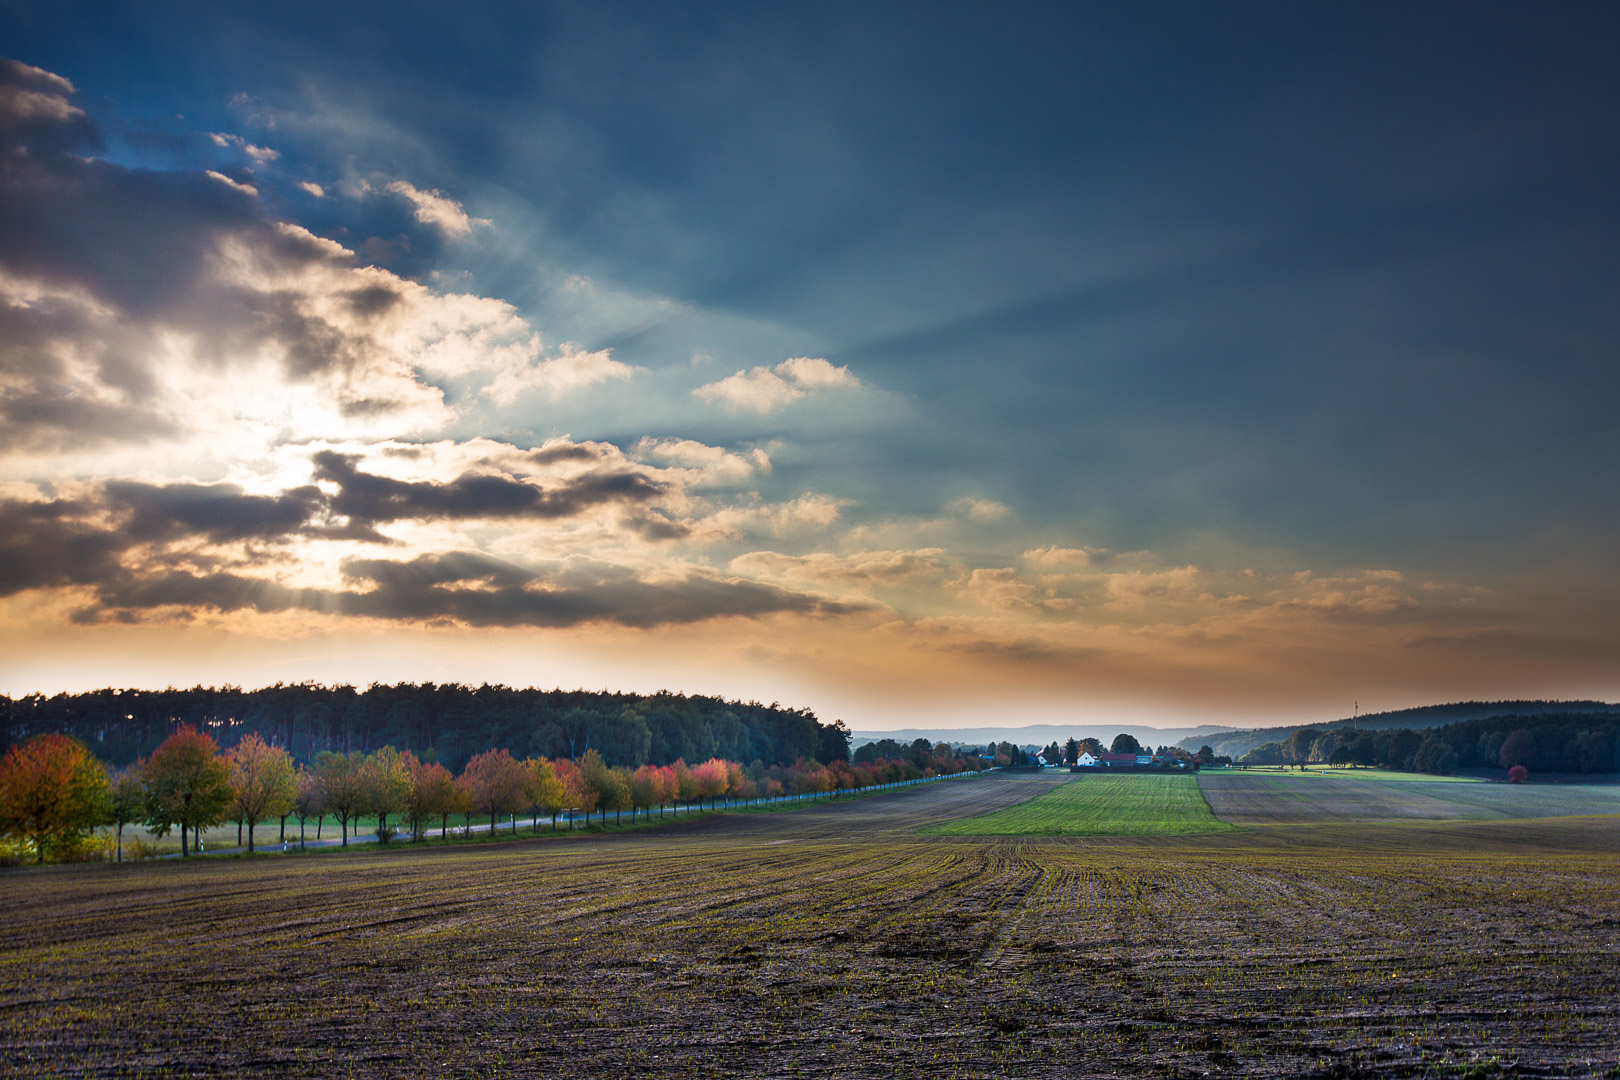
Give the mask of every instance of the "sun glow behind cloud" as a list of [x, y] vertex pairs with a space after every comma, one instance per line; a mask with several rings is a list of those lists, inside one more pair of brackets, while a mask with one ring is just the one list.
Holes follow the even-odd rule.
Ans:
[[[70, 685], [63, 654], [107, 658], [105, 681], [143, 682], [412, 677], [702, 690], [804, 702], [869, 727], [895, 714], [996, 701], [1018, 720], [1066, 700], [1231, 714], [1350, 695], [1367, 681], [1416, 698], [1523, 692], [1537, 677], [1592, 678], [1605, 629], [1574, 650], [1546, 613], [1559, 604], [1429, 570], [1308, 559], [1229, 540], [1218, 550], [1109, 550], [1078, 523], [1055, 527], [1032, 498], [971, 473], [978, 432], [945, 433], [957, 468], [937, 500], [868, 480], [934, 452], [873, 438], [891, 422], [885, 378], [814, 343], [706, 364], [695, 346], [654, 367], [620, 346], [662, 318], [695, 318], [692, 307], [571, 272], [556, 291], [624, 323], [584, 343], [552, 335], [535, 313], [460, 276], [365, 252], [475, 252], [497, 242], [503, 222], [474, 198], [355, 164], [349, 179], [317, 184], [269, 135], [191, 132], [212, 156], [163, 170], [118, 165], [68, 79], [13, 63], [0, 72], [6, 238], [0, 256], [0, 643], [10, 692]], [[848, 476], [808, 475], [806, 458], [850, 460]], [[366, 235], [366, 214], [391, 214], [400, 236]], [[567, 407], [589, 423], [568, 433], [553, 418]], [[1030, 454], [1032, 476], [1071, 468]]]

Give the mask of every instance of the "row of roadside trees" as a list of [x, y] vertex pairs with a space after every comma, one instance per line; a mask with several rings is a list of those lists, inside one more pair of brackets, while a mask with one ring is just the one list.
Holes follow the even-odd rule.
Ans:
[[187, 724], [166, 738], [150, 756], [123, 770], [108, 771], [79, 740], [62, 734], [43, 734], [13, 746], [0, 761], [0, 835], [24, 842], [37, 861], [83, 855], [89, 835], [103, 825], [113, 831], [116, 858], [122, 860], [124, 828], [140, 824], [159, 837], [178, 831], [184, 857], [204, 830], [231, 821], [252, 852], [260, 824], [277, 823], [280, 842], [286, 842], [289, 821], [296, 823], [300, 845], [314, 821], [317, 839], [328, 818], [337, 823], [344, 846], [360, 820], [375, 819], [378, 838], [388, 842], [403, 830], [416, 840], [435, 824], [447, 836], [451, 817], [487, 819], [492, 831], [503, 817], [549, 818], [554, 829], [561, 813], [649, 813], [679, 804], [705, 804], [865, 788], [884, 783], [987, 767], [988, 762], [943, 751], [895, 760], [837, 761], [827, 765], [802, 758], [790, 765], [741, 764], [716, 758], [691, 766], [681, 760], [665, 766], [611, 767], [592, 749], [578, 759], [516, 758], [503, 748], [476, 754], [457, 775], [442, 764], [387, 745], [369, 753], [325, 751], [305, 766], [253, 733], [223, 752], [211, 736]]

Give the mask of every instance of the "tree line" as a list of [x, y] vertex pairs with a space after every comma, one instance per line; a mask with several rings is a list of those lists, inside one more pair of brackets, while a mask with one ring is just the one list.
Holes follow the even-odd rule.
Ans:
[[[1487, 720], [1505, 716], [1532, 717], [1536, 716], [1616, 712], [1616, 705], [1590, 700], [1506, 700], [1493, 702], [1469, 701], [1370, 713], [1311, 725], [1319, 733], [1331, 730], [1379, 731], [1389, 729], [1408, 729], [1418, 731], [1476, 720]], [[1283, 742], [1296, 728], [1288, 726], [1211, 733], [1199, 738], [1211, 744], [1216, 755], [1240, 758], [1255, 748]], [[1186, 739], [1180, 745], [1191, 750], [1196, 739]]]
[[378, 838], [386, 843], [403, 831], [418, 842], [435, 822], [447, 837], [451, 817], [488, 819], [492, 832], [500, 819], [521, 814], [556, 825], [560, 814], [630, 812], [632, 818], [680, 804], [696, 805], [862, 789], [882, 784], [988, 768], [991, 761], [940, 745], [889, 760], [866, 754], [863, 760], [799, 758], [788, 764], [741, 763], [716, 757], [691, 766], [682, 758], [667, 765], [612, 765], [595, 747], [574, 758], [516, 757], [504, 747], [475, 754], [457, 774], [444, 764], [386, 744], [371, 752], [323, 750], [308, 764], [296, 762], [289, 751], [250, 732], [224, 751], [210, 734], [186, 723], [163, 740], [150, 755], [120, 769], [100, 762], [81, 739], [62, 733], [38, 734], [11, 746], [0, 760], [0, 837], [24, 843], [37, 862], [83, 855], [92, 830], [108, 826], [115, 837], [114, 857], [122, 861], [124, 828], [139, 823], [159, 837], [178, 831], [183, 858], [204, 829], [233, 821], [251, 853], [259, 824], [277, 822], [282, 843], [293, 821], [301, 845], [313, 820], [318, 839], [328, 817], [338, 825], [344, 847], [359, 820], [376, 819]]
[[593, 748], [610, 764], [634, 767], [719, 758], [743, 762], [790, 763], [801, 758], [828, 761], [849, 756], [849, 733], [842, 723], [822, 724], [810, 710], [663, 691], [652, 695], [426, 683], [374, 684], [367, 688], [300, 683], [249, 691], [230, 686], [152, 691], [110, 688], [76, 694], [0, 696], [0, 750], [41, 732], [67, 734], [86, 744], [97, 758], [122, 767], [144, 756], [180, 727], [189, 725], [229, 746], [254, 733], [267, 743], [285, 748], [297, 762], [312, 763], [321, 752], [368, 753], [387, 745], [460, 769], [480, 752], [501, 747], [523, 756], [580, 758]]
[[1260, 744], [1238, 759], [1239, 764], [1267, 765], [1312, 764], [1379, 766], [1398, 770], [1446, 775], [1464, 769], [1521, 767], [1529, 772], [1608, 773], [1620, 771], [1620, 710], [1538, 714], [1508, 714], [1474, 719], [1422, 730], [1400, 729], [1379, 730], [1300, 728], [1283, 739]]

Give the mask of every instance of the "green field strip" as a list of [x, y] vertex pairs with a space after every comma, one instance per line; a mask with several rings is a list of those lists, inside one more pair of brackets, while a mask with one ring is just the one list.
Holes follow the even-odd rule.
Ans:
[[1170, 835], [1227, 831], [1233, 827], [1215, 817], [1192, 775], [1154, 774], [1085, 775], [1016, 805], [989, 813], [920, 829], [925, 835], [980, 836], [1043, 836]]

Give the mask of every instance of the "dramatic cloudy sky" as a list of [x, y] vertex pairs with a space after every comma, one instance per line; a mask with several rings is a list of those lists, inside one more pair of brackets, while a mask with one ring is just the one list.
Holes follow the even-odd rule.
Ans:
[[1466, 698], [1620, 696], [1620, 112], [1620, 15], [1612, 5], [872, 4], [115, 5], [0, 2], [0, 429], [0, 689], [11, 694], [97, 686], [418, 679], [705, 692], [806, 706], [859, 728], [1060, 720], [1283, 721]]

